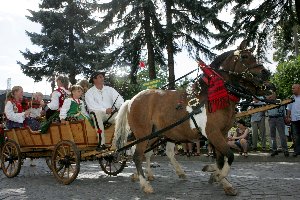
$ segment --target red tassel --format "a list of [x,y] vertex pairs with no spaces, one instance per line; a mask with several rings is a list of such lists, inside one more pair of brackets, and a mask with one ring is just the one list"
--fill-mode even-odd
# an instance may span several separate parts
[[100,136],[102,134],[102,130],[99,128],[97,131],[97,132]]

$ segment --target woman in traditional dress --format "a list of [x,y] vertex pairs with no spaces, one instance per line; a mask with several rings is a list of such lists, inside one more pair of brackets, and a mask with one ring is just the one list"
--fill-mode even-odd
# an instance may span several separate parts
[[11,91],[7,94],[7,98],[4,111],[7,119],[6,124],[6,128],[9,129],[25,127],[27,126],[27,121],[30,114],[30,111],[26,109],[22,103],[23,97],[23,88],[20,86],[14,86]]

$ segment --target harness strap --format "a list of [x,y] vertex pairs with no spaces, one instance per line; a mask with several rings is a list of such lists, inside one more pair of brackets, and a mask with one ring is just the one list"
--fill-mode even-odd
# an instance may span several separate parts
[[120,152],[129,148],[139,143],[143,142],[147,140],[150,140],[156,137],[157,137],[162,134],[162,133],[167,131],[181,124],[190,118],[197,113],[200,113],[201,111],[200,107],[198,107],[198,108],[194,110],[189,114],[183,118],[172,124],[151,134],[142,138],[139,139],[117,150],[117,152]]

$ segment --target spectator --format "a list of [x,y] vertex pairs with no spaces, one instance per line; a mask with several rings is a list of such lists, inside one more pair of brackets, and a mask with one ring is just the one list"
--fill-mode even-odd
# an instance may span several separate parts
[[293,97],[295,101],[287,106],[287,117],[286,119],[287,123],[291,123],[292,132],[294,139],[295,143],[294,144],[294,151],[293,156],[295,157],[298,155],[300,155],[300,84],[293,84],[292,87]]
[[[285,133],[285,127],[284,118],[285,108],[284,106],[280,106],[280,107],[275,108],[267,111],[267,112],[269,119],[270,134],[271,142],[271,146],[272,150],[271,155],[272,156],[278,155],[277,145],[276,130],[277,129],[280,139],[281,146],[283,150],[285,158],[286,157],[290,156],[289,155]],[[271,95],[267,96],[267,99],[272,100],[276,100],[276,94],[274,91]]]
[[[263,112],[258,112],[251,115],[251,119],[252,135],[252,150],[255,151],[257,150],[258,134],[259,136],[258,131],[259,131],[261,137],[261,141],[262,151],[265,151],[266,149],[266,138],[265,119],[265,113]],[[253,98],[253,102],[254,106],[250,109],[253,109],[254,107],[263,105],[264,103],[255,98]]]
[[230,136],[228,138],[228,145],[232,148],[239,150],[240,154],[242,154],[246,157],[248,157],[248,151],[247,153],[248,147],[248,143],[249,133],[250,131],[246,124],[244,120],[240,119],[237,123],[236,135]]

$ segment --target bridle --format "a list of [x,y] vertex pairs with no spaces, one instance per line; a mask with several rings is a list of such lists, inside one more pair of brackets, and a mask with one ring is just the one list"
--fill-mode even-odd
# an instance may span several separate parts
[[[235,84],[238,84],[243,81],[247,81],[247,82],[252,84],[256,89],[262,89],[256,84],[263,82],[263,77],[260,75],[253,75],[255,74],[251,73],[251,69],[257,68],[258,67],[262,67],[262,64],[258,64],[250,66],[246,65],[244,61],[245,57],[244,56],[245,51],[248,55],[250,53],[252,56],[252,52],[248,49],[244,49],[246,50],[236,50],[233,52],[234,60],[234,64],[230,66],[230,67],[228,70],[221,66],[217,69],[214,71],[226,73],[230,76],[234,76],[236,80],[238,80],[239,81]],[[237,64],[241,64],[243,66],[243,70],[241,72],[237,72]]]

